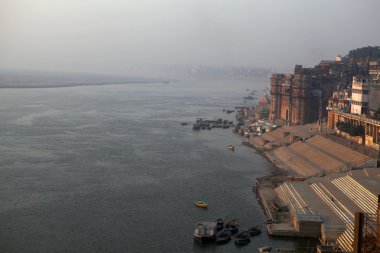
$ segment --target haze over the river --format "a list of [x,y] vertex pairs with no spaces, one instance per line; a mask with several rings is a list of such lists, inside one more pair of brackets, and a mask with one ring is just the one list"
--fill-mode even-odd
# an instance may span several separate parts
[[244,66],[260,68],[291,68],[297,63],[309,66],[315,65],[322,59],[330,59],[339,54],[346,54],[348,50],[369,45],[375,46],[380,44],[379,21],[380,0],[359,1],[355,0],[323,0],[313,1],[295,0],[289,1],[277,0],[220,0],[216,1],[210,0],[80,0],[0,0],[0,68],[29,69],[124,74],[130,66],[145,64],[179,64],[221,66]]

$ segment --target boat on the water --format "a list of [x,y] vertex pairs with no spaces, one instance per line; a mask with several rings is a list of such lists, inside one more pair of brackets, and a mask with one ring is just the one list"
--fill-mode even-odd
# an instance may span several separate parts
[[228,145],[227,148],[228,149],[232,151],[236,150],[235,149],[234,145]]
[[197,201],[193,203],[195,204],[194,205],[201,208],[207,208],[208,207],[208,203],[207,203],[203,201]]
[[201,125],[197,123],[194,123],[193,126],[193,130],[197,130],[196,131],[201,129]]
[[186,122],[182,122],[181,125],[184,126],[189,124]]
[[251,241],[249,238],[237,238],[235,239],[235,243],[237,246],[241,246],[249,244]]
[[232,234],[234,234],[238,232],[239,228],[239,223],[237,219],[234,219],[232,220],[227,223],[226,222],[225,229],[226,229],[230,230]]
[[217,225],[217,230],[219,231],[223,229],[224,225],[224,222],[222,218],[219,218],[215,221]]
[[232,235],[230,230],[223,230],[216,234],[216,239],[215,239],[217,244],[221,244],[228,243],[231,239],[231,235]]
[[260,253],[270,252],[272,248],[271,246],[262,246],[264,247],[260,247],[258,248]]
[[250,236],[250,232],[248,231],[244,231],[239,233],[234,237],[239,238],[248,238],[249,240]]
[[216,222],[202,221],[201,221],[196,224],[193,235],[195,240],[202,242],[213,241],[215,241],[217,231],[216,228]]
[[248,230],[250,234],[250,236],[255,236],[261,234],[261,226],[254,226],[256,227],[252,227],[248,229]]

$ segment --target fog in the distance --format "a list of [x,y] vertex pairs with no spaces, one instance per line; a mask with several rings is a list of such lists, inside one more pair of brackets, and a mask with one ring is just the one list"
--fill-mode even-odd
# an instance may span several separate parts
[[217,66],[244,66],[260,68],[290,68],[296,63],[313,66],[321,59],[330,59],[338,54],[346,54],[348,50],[369,45],[380,45],[379,20],[380,1],[376,0],[355,1],[351,0],[322,0],[314,1],[294,0],[290,1],[260,0],[113,0],[0,0],[0,68],[29,69],[105,73],[125,73],[131,66],[163,64],[167,65],[178,64]]

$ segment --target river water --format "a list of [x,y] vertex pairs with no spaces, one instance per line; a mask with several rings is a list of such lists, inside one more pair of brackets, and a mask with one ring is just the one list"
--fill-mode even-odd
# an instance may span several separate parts
[[[265,222],[265,218],[251,190],[256,178],[270,173],[273,168],[265,159],[250,149],[241,145],[242,138],[232,133],[231,129],[219,129],[192,131],[191,126],[181,126],[182,121],[193,121],[198,117],[233,119],[234,115],[228,115],[222,112],[222,108],[231,109],[235,106],[244,104],[242,97],[247,95],[247,89],[263,90],[268,80],[258,80],[254,82],[227,82],[193,81],[159,84],[131,84],[42,89],[1,89],[0,97],[0,252],[108,252],[257,252],[257,247],[268,245],[275,247],[304,247],[309,242],[271,238],[264,232],[245,247],[238,248],[231,242],[224,246],[205,245],[194,242],[192,236],[194,225],[198,220],[214,220],[220,217],[227,219],[238,218],[242,229]],[[206,200],[210,205],[206,211],[193,206],[194,200]],[[225,147],[230,144],[235,144],[236,152],[229,152]]]

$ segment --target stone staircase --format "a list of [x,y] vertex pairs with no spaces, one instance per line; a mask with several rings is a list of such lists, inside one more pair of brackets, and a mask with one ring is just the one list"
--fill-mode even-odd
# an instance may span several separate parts
[[376,213],[377,207],[377,197],[366,189],[360,184],[348,175],[343,177],[332,180],[332,183],[340,190],[350,199],[365,212],[372,214]]
[[323,200],[327,206],[329,206],[338,217],[344,222],[346,226],[346,230],[342,234],[338,236],[336,243],[340,248],[344,252],[353,252],[353,242],[354,238],[353,234],[354,226],[354,216],[343,204],[338,201],[340,200],[335,199],[333,194],[320,182],[315,182],[310,185],[311,188],[319,198]]

